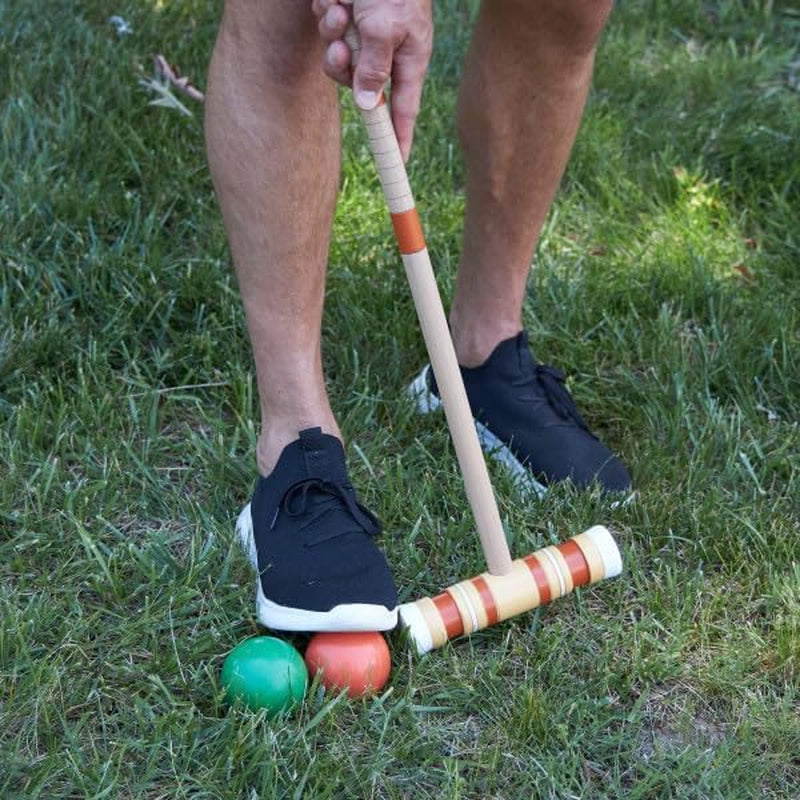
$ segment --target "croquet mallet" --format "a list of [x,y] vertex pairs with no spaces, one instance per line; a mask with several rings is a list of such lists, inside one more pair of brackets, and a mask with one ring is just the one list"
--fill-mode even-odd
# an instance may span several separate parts
[[[545,547],[523,558],[512,561],[471,412],[408,178],[384,94],[373,110],[361,110],[371,150],[390,214],[428,353],[488,569],[477,577],[457,583],[437,596],[400,605],[400,618],[420,654],[441,646],[451,638],[472,633],[570,593],[576,587],[619,575],[622,567],[620,551],[608,530],[600,524],[558,545]],[[344,38],[351,49],[354,67],[361,47],[355,27],[351,24]]]

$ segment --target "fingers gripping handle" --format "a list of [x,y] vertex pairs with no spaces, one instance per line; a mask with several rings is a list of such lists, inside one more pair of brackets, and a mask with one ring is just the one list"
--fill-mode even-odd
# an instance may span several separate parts
[[[362,110],[371,149],[389,209],[430,360],[441,394],[446,417],[489,572],[495,575],[508,574],[512,568],[512,562],[486,466],[478,439],[432,267],[417,214],[405,167],[385,99],[382,95],[377,106],[370,110]],[[345,40],[351,49],[353,65],[357,63],[360,45],[355,27],[351,24],[345,34]]]

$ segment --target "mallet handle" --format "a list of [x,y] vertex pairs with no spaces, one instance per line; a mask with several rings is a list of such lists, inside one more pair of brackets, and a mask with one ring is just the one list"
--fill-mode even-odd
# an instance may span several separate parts
[[[481,449],[430,259],[388,107],[384,95],[374,109],[361,112],[368,133],[369,143],[389,210],[431,364],[441,396],[448,425],[489,572],[495,576],[511,573],[512,562],[484,458]],[[360,44],[355,27],[351,24],[344,38],[352,50],[352,64],[357,64]]]

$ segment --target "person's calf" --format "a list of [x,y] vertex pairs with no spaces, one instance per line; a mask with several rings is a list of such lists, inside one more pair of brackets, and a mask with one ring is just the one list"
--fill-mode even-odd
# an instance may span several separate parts
[[538,236],[557,187],[578,128],[592,72],[594,49],[612,5],[608,0],[497,0],[482,6],[465,66],[458,108],[458,129],[467,169],[467,198],[463,247],[449,319],[459,364],[469,368],[482,364],[500,342],[516,335],[522,328],[521,309]]
[[262,428],[257,448],[257,463],[262,476],[270,473],[284,447],[304,429],[317,426],[338,437],[339,432],[328,403],[321,366],[320,337],[328,247],[338,185],[340,150],[338,103],[334,86],[318,67],[322,50],[310,4],[287,4],[272,0],[228,0],[209,73],[206,113],[206,129],[209,163],[227,232],[245,311],[258,381]]

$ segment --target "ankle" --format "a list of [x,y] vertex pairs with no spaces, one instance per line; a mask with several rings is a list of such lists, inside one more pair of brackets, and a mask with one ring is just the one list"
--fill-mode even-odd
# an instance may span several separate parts
[[309,428],[318,427],[322,428],[323,433],[333,435],[343,441],[343,437],[336,421],[330,412],[289,419],[279,419],[271,418],[263,423],[261,432],[256,447],[256,457],[258,472],[266,478],[274,469],[281,454],[285,447],[298,439],[300,431]]
[[478,367],[486,361],[500,342],[515,336],[523,329],[521,323],[515,320],[494,320],[490,323],[473,324],[469,321],[463,324],[457,315],[451,314],[450,326],[454,347],[459,365],[468,368]]

